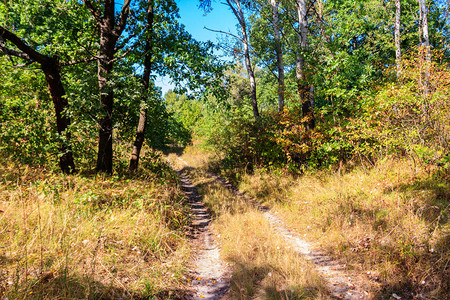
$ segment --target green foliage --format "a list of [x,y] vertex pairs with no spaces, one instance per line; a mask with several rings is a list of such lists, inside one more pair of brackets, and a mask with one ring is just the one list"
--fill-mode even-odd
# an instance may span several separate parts
[[[450,129],[448,122],[450,105],[449,101],[450,81],[447,64],[440,64],[436,62],[426,63],[423,58],[423,53],[412,52],[410,59],[403,59],[402,76],[397,83],[389,83],[382,85],[374,95],[358,100],[361,106],[356,115],[341,119],[337,122],[331,121],[329,117],[321,115],[323,120],[319,127],[326,137],[326,141],[319,141],[319,157],[338,158],[345,161],[352,159],[372,162],[387,154],[412,155],[421,163],[443,165],[448,163]],[[425,95],[426,67],[429,63],[428,94]],[[386,78],[394,72],[388,68],[385,73]],[[438,58],[437,52],[434,57]]]
[[317,132],[306,132],[303,127],[304,120],[298,117],[299,111],[295,109],[290,111],[286,109],[282,113],[276,114],[263,114],[260,119],[255,120],[249,116],[242,116],[241,111],[236,110],[234,115],[227,125],[221,129],[214,131],[214,136],[210,138],[209,142],[213,145],[215,149],[225,154],[224,165],[231,167],[242,167],[251,170],[255,167],[273,166],[287,168],[293,170],[305,163],[306,159],[311,151],[311,139]]
[[[39,71],[32,69],[23,71],[9,67],[4,67],[0,69],[0,78],[4,78],[0,82],[0,153],[2,155],[21,162],[36,165],[42,164],[47,162],[49,156],[56,154],[58,150],[56,130],[53,130],[54,124],[51,102],[45,87],[43,87],[45,81],[42,75]],[[0,60],[5,61],[6,57],[0,57]]]
[[[425,163],[442,163],[442,159],[449,153],[450,129],[448,122],[450,115],[450,75],[448,71],[448,65],[424,61],[424,53],[420,51],[410,58],[403,61],[402,76],[398,85],[390,84],[383,87],[377,94],[372,105],[366,107],[367,115],[379,128],[379,140],[389,150],[395,152],[404,151],[416,156]],[[433,56],[438,58],[438,52]],[[429,76],[427,81],[427,72]]]
[[[156,86],[151,81],[149,95],[142,95],[141,77],[144,54],[143,41],[150,40],[152,45],[152,74],[167,75],[176,83],[178,90],[189,90],[194,92],[223,94],[219,78],[224,65],[213,56],[213,44],[195,41],[179,22],[178,8],[175,1],[155,1],[153,31],[145,30],[148,1],[137,1],[133,3],[125,34],[118,42],[118,59],[108,81],[108,88],[113,89],[115,94],[113,118],[115,142],[133,142],[141,106],[148,110],[148,123],[146,137],[149,145],[161,149],[173,144],[186,145],[192,136],[187,128],[191,129],[195,121],[190,121],[195,111],[181,118],[172,111],[168,111]],[[102,113],[98,92],[97,67],[93,58],[98,51],[98,33],[94,19],[82,1],[47,1],[21,0],[0,2],[0,23],[30,46],[45,55],[58,55],[62,66],[61,74],[69,107],[64,113],[71,118],[71,145],[78,169],[91,168],[96,157],[99,120]],[[30,62],[19,58],[1,54],[2,77],[7,79],[1,85],[1,126],[2,130],[0,143],[2,151],[22,161],[43,165],[51,164],[58,152],[56,146],[57,138],[55,130],[51,103],[43,77],[34,71],[2,67]],[[2,46],[17,50],[11,43],[2,41]],[[101,1],[93,4],[100,10]],[[87,61],[82,63],[71,64],[74,61]]]
[[[295,106],[280,113],[266,112],[260,119],[255,121],[244,113],[244,107],[236,109],[233,115],[221,119],[222,129],[214,129],[214,134],[210,138],[210,143],[225,155],[224,165],[245,168],[275,166],[295,172],[305,167],[326,167],[349,161],[365,164],[372,164],[379,159],[392,154],[413,156],[417,163],[431,164],[441,166],[449,166],[449,153],[450,129],[448,122],[450,115],[450,77],[447,63],[430,62],[428,68],[421,52],[411,52],[410,57],[403,60],[402,76],[397,83],[384,83],[378,87],[376,92],[366,93],[364,97],[349,96],[352,102],[360,104],[345,113],[333,111],[333,107],[323,106],[315,110],[317,126],[313,131],[305,131],[303,124],[307,121],[301,117],[301,110]],[[424,95],[426,71],[429,68],[428,95]],[[388,79],[394,71],[387,69],[383,75]],[[435,52],[434,57],[439,60],[439,55]]]
[[195,133],[196,128],[197,124],[202,116],[202,112],[203,108],[202,104],[198,101],[194,99],[190,99],[185,95],[177,95],[174,91],[169,90],[164,97],[165,101],[164,102],[168,112],[173,115],[174,119],[181,123],[184,128],[190,132]]
[[149,107],[150,111],[149,112],[148,129],[146,135],[151,146],[160,149],[165,149],[169,146],[178,145],[185,146],[191,141],[191,133],[188,128],[186,128],[182,121],[176,118],[167,108],[161,99],[154,99]]

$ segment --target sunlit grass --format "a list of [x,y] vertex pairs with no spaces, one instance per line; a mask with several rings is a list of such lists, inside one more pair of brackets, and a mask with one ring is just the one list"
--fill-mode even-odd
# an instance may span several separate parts
[[169,156],[174,164],[188,173],[194,186],[203,197],[205,203],[214,216],[212,227],[220,246],[222,258],[229,263],[232,271],[232,280],[231,284],[232,292],[231,299],[328,299],[324,281],[314,270],[314,267],[300,256],[286,243],[282,237],[275,233],[263,215],[250,203],[242,197],[237,197],[211,176],[208,170],[210,161],[207,153],[197,149],[187,148],[182,158],[188,165],[173,156]]
[[155,295],[166,295],[175,294],[185,285],[186,263],[191,252],[185,234],[188,223],[188,209],[175,181],[169,177],[163,182],[160,176],[144,170],[138,175],[116,175],[111,177],[102,175],[76,175],[66,176],[52,173],[46,169],[33,168],[4,161],[0,169],[1,179],[0,186],[0,297],[12,299],[33,298],[40,299],[85,298],[100,299],[139,298]]
[[450,229],[448,221],[450,190],[449,177],[445,170],[429,170],[416,168],[412,162],[407,160],[385,160],[370,170],[356,169],[343,175],[328,171],[317,172],[296,178],[259,172],[244,176],[240,188],[260,201],[270,205],[279,211],[285,221],[307,239],[315,243],[332,255],[343,260],[352,269],[361,274],[370,274],[369,278],[379,278],[384,284],[386,293],[392,290],[425,294],[434,299],[439,299],[449,291],[447,266],[450,260]]

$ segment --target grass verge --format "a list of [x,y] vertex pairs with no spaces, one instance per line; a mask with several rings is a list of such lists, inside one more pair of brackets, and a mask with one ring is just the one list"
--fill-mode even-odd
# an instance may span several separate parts
[[151,158],[143,158],[139,174],[116,174],[112,176],[85,174],[66,176],[40,168],[33,168],[3,160],[0,165],[0,298],[5,299],[135,299],[158,297],[164,300],[176,297],[185,284],[186,262],[191,253],[185,233],[188,222],[188,208],[184,203],[184,197],[177,185],[176,176],[160,158],[152,154]]
[[384,287],[377,297],[388,297],[394,292],[406,299],[418,298],[445,299],[450,292],[450,250],[450,226],[448,222],[450,193],[450,178],[448,170],[436,169],[416,168],[411,160],[384,160],[370,170],[357,168],[343,175],[328,170],[307,174],[296,178],[273,172],[257,171],[253,174],[240,175],[240,189],[279,211],[284,221],[334,257],[344,261],[350,269],[373,280],[381,281]]

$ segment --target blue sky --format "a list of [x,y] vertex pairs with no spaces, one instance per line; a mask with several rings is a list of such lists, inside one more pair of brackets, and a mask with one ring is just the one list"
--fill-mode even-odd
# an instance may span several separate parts
[[[217,43],[219,38],[223,38],[224,34],[217,33],[206,30],[204,27],[216,30],[219,30],[229,32],[236,34],[236,27],[237,21],[231,10],[219,0],[212,0],[212,4],[213,10],[205,15],[203,10],[198,7],[200,2],[199,0],[175,0],[179,8],[180,19],[179,22],[185,25],[186,30],[197,40],[202,41],[210,41]],[[163,95],[174,86],[170,84],[169,78],[156,78],[156,85],[162,88]]]
[[236,33],[236,27],[237,21],[231,10],[219,0],[212,3],[213,10],[205,15],[202,9],[198,8],[199,0],[178,0],[177,3],[180,10],[180,22],[186,26],[187,31],[191,33],[194,38],[201,41],[206,41],[208,40],[215,41],[220,34],[206,30],[204,27],[207,27],[213,29]]

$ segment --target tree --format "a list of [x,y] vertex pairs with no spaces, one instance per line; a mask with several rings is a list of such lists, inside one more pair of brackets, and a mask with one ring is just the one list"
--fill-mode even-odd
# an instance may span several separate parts
[[142,97],[141,106],[139,115],[139,119],[137,129],[136,138],[134,142],[130,161],[129,170],[134,172],[138,167],[140,154],[141,150],[145,137],[145,132],[147,120],[147,106],[146,99],[148,96],[152,63],[153,39],[154,0],[148,0],[148,10],[146,16],[146,36],[145,47],[144,70],[142,80]]
[[275,50],[277,59],[278,75],[278,110],[282,112],[284,105],[284,92],[285,88],[284,79],[284,64],[281,46],[280,29],[279,25],[278,12],[278,4],[276,0],[271,0],[272,12],[273,26],[275,42]]
[[[65,90],[61,78],[61,65],[58,54],[50,55],[46,55],[39,52],[34,48],[29,45],[22,39],[15,34],[4,27],[0,25],[0,51],[7,55],[21,58],[29,63],[34,62],[38,63],[44,73],[47,84],[54,106],[56,121],[56,126],[58,134],[60,138],[60,149],[59,166],[64,173],[72,173],[76,171],[71,145],[71,134],[69,128],[71,123],[70,117],[64,113],[68,107],[68,101],[65,95]],[[18,50],[7,47],[6,41],[12,43]]]
[[431,55],[429,35],[428,24],[428,11],[426,5],[425,0],[418,0],[420,8],[419,6],[421,20],[420,20],[422,28],[423,36],[423,44],[425,48],[425,59],[426,63],[425,70],[425,79],[423,85],[423,93],[425,97],[427,97],[429,92],[429,71],[431,60]]
[[395,10],[396,8],[395,17],[395,38],[396,58],[397,74],[397,78],[399,78],[401,73],[401,48],[400,37],[401,17],[401,5],[400,0],[395,0]]
[[241,5],[240,0],[226,0],[226,2],[232,10],[238,21],[241,28],[241,32],[242,36],[240,39],[243,45],[245,66],[246,66],[247,73],[249,77],[250,87],[250,95],[253,113],[255,118],[259,118],[259,113],[256,92],[256,81],[254,71],[251,62],[250,57],[249,44],[249,40],[247,34],[247,26]]
[[297,81],[299,97],[302,104],[302,116],[306,119],[305,124],[305,130],[312,130],[315,126],[315,121],[313,113],[313,105],[309,95],[310,89],[308,85],[308,80],[306,74],[305,61],[304,57],[308,49],[308,40],[307,17],[307,9],[305,0],[297,0],[298,28],[298,33],[299,39],[298,41],[299,49],[297,53],[296,72]]
[[116,22],[115,13],[115,4],[114,0],[103,0],[103,13],[88,0],[83,1],[90,11],[97,23],[100,33],[98,64],[98,82],[100,98],[99,100],[103,110],[102,115],[99,121],[99,133],[98,148],[96,170],[102,172],[112,173],[113,161],[113,152],[112,148],[113,136],[113,112],[114,94],[113,90],[109,85],[112,73],[117,50],[116,45],[126,26],[129,13],[131,0],[124,0],[118,22]]

